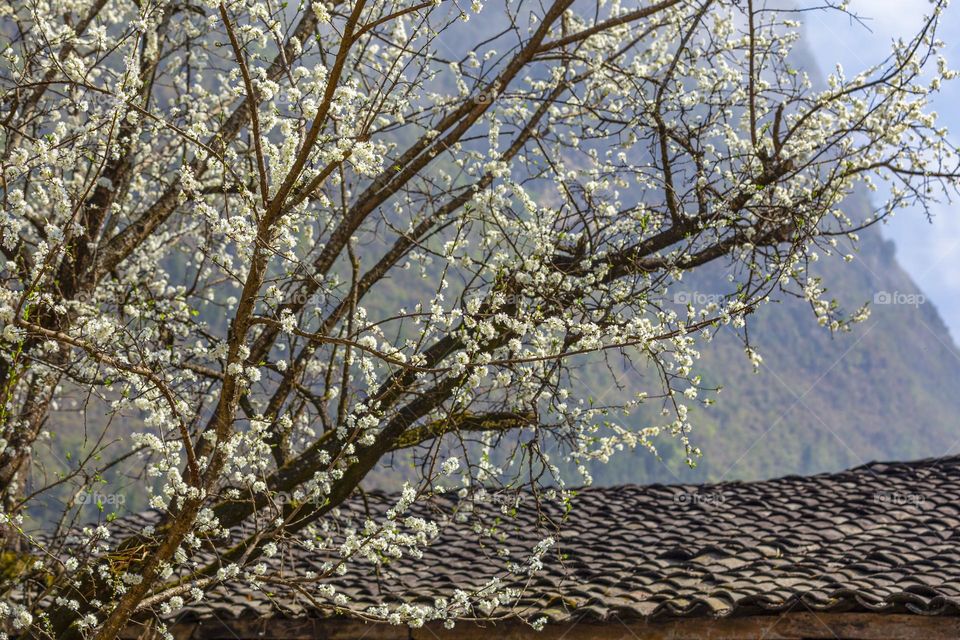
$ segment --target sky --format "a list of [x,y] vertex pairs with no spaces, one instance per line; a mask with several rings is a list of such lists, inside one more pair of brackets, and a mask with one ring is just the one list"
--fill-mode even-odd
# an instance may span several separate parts
[[[931,8],[929,0],[851,0],[849,9],[862,17],[866,27],[835,11],[804,13],[806,40],[822,71],[828,72],[840,63],[848,77],[881,60],[889,53],[891,42],[898,37],[908,38],[917,31]],[[952,203],[944,203],[934,208],[935,216],[932,223],[927,222],[922,211],[902,211],[882,229],[883,235],[896,243],[898,260],[940,312],[955,342],[960,342],[960,199]],[[940,117],[940,122],[949,128],[954,144],[960,144],[960,79],[944,85],[942,92],[935,99],[933,107]],[[948,46],[942,52],[952,69],[960,68],[960,2],[955,2],[943,15],[938,37]]]

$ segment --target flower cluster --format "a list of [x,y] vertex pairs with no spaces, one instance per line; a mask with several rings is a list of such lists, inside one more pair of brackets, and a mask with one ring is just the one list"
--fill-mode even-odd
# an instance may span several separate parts
[[[936,33],[946,3],[937,0],[917,37],[895,43],[890,59],[853,75],[838,67],[820,86],[794,65],[801,28],[785,13],[735,0],[637,3],[505,0],[505,7],[405,0],[300,3],[51,0],[0,7],[0,203],[0,527],[31,553],[0,579],[20,599],[0,607],[0,625],[38,637],[116,638],[134,615],[166,619],[209,592],[242,583],[263,591],[293,589],[317,607],[412,626],[502,615],[551,556],[550,536],[521,555],[506,544],[504,529],[474,516],[492,504],[501,521],[514,517],[524,491],[563,508],[600,463],[675,438],[692,466],[700,456],[692,415],[715,399],[697,371],[700,357],[718,331],[738,332],[757,371],[764,360],[747,338],[751,313],[781,295],[806,299],[816,322],[836,332],[868,317],[866,305],[847,310],[813,272],[819,259],[853,260],[860,230],[906,207],[926,206],[958,178],[958,155],[929,107],[929,96],[958,75],[945,63]],[[485,584],[458,585],[431,607],[391,602],[361,608],[335,586],[337,576],[416,561],[450,523],[471,525],[504,564]],[[349,508],[378,480],[402,488],[389,506],[359,516]],[[25,514],[50,500],[64,506],[46,538],[25,530]],[[844,212],[845,197],[885,182],[874,211],[859,218]],[[153,524],[130,531],[116,504],[151,510]],[[703,272],[721,285],[715,295],[688,295]],[[94,492],[125,497],[90,509],[80,498]],[[288,566],[304,550],[317,566]]]

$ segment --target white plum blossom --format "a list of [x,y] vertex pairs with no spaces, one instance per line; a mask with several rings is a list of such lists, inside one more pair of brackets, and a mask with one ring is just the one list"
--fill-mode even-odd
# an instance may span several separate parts
[[[118,638],[134,616],[170,620],[182,607],[239,584],[269,592],[284,580],[321,607],[412,627],[494,617],[513,606],[534,574],[558,557],[552,532],[521,554],[478,516],[485,508],[511,519],[526,492],[566,509],[572,486],[591,483],[591,469],[619,455],[646,455],[673,437],[692,466],[699,458],[694,408],[722,400],[700,378],[699,357],[721,329],[741,335],[747,360],[763,371],[748,331],[755,309],[784,295],[803,297],[825,330],[844,331],[869,316],[868,301],[832,301],[814,263],[855,259],[859,230],[908,207],[925,207],[957,185],[958,155],[928,102],[954,77],[936,33],[947,2],[935,0],[920,33],[893,44],[890,58],[864,70],[834,69],[821,86],[795,65],[801,33],[792,13],[740,0],[574,3],[570,0],[451,3],[402,0],[285,3],[146,0],[15,0],[0,7],[0,251],[0,528],[28,558],[0,577],[5,594],[19,588],[17,604],[0,604],[0,626],[38,638]],[[504,565],[495,579],[454,586],[431,606],[389,600],[367,609],[336,589],[336,577],[421,559],[447,526],[468,526]],[[374,476],[390,464],[398,488],[386,506],[356,515]],[[49,497],[63,500],[63,526],[37,536],[25,516]],[[874,209],[859,218],[844,210],[845,199],[857,189],[876,190]],[[594,397],[595,378],[612,375],[623,393]],[[123,519],[133,507],[149,506],[148,524]],[[708,270],[716,291],[693,291]],[[522,613],[535,629],[546,624],[539,611]],[[62,467],[30,464],[39,451]],[[305,568],[294,560],[306,551],[316,562]]]

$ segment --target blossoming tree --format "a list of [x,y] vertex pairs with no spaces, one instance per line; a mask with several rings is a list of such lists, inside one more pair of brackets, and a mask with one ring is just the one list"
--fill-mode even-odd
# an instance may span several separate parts
[[[905,206],[924,206],[957,176],[955,152],[926,108],[929,94],[954,75],[938,55],[937,27],[942,1],[913,40],[897,42],[888,60],[851,78],[838,68],[820,88],[793,64],[797,12],[831,7],[775,9],[762,0],[506,1],[498,8],[446,0],[223,0],[16,0],[0,7],[0,193],[2,197],[0,291],[0,487],[4,544],[2,625],[30,637],[113,638],[124,627],[170,613],[215,586],[270,581],[261,559],[302,544],[329,558],[326,572],[296,582],[317,601],[351,609],[328,576],[428,545],[439,524],[404,516],[409,505],[446,489],[469,501],[543,485],[546,499],[564,499],[560,465],[587,474],[587,463],[673,435],[695,459],[686,406],[711,399],[696,373],[697,346],[725,325],[745,336],[747,315],[772,296],[786,293],[808,299],[818,321],[837,331],[868,312],[842,314],[807,268],[819,255],[847,255],[859,229]],[[49,491],[120,491],[101,484],[113,466],[132,456],[141,461],[158,525],[135,536],[116,536],[109,521],[73,527],[74,500],[46,536],[31,528],[30,508]],[[347,535],[326,537],[322,525],[387,454],[407,450],[419,469],[393,507]],[[588,402],[579,370],[613,355],[640,361],[660,378],[617,407]],[[513,595],[495,585],[480,592],[458,592],[432,608],[393,605],[356,613],[411,624],[477,615]],[[67,403],[82,412],[89,446],[57,477],[38,475],[37,450]],[[708,265],[729,275],[730,294],[702,305],[675,299],[683,275]],[[883,197],[868,219],[851,219],[838,208],[857,183],[876,184]],[[637,404],[655,401],[666,408],[663,424],[635,424],[627,415]],[[543,560],[550,539],[531,551],[528,568]]]

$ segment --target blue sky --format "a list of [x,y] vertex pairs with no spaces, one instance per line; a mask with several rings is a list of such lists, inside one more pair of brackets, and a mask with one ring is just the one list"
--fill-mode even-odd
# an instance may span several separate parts
[[[865,19],[868,28],[855,23],[838,11],[805,13],[806,39],[822,70],[827,72],[840,62],[848,76],[883,59],[889,51],[891,41],[899,36],[907,38],[920,27],[924,15],[930,13],[931,6],[928,0],[851,0],[850,9]],[[928,224],[921,211],[903,211],[884,227],[883,234],[896,242],[898,260],[937,307],[949,327],[955,342],[960,342],[960,200],[935,207],[935,220]],[[934,109],[939,113],[941,123],[947,126],[955,143],[960,142],[960,79],[947,84],[935,100]],[[954,3],[944,14],[939,36],[947,45],[944,54],[952,68],[960,68],[960,3]]]

